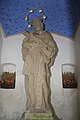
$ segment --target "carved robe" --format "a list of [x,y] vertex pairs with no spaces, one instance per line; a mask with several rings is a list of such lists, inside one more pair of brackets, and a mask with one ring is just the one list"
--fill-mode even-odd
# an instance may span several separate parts
[[48,102],[50,91],[50,83],[49,79],[50,75],[50,66],[52,65],[58,50],[56,44],[51,35],[51,34],[44,31],[42,35],[38,35],[36,34],[30,33],[30,37],[27,41],[26,38],[23,40],[22,49],[23,61],[24,59],[23,73],[26,77],[27,78],[26,82],[26,86],[27,100],[28,100],[27,104],[27,108],[33,108],[35,111],[35,109],[40,110],[44,110],[48,109],[49,104]]

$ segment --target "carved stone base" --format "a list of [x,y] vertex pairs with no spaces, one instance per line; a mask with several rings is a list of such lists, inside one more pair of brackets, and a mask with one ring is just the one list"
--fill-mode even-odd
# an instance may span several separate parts
[[31,113],[25,112],[23,115],[21,120],[60,120],[56,115],[54,116],[53,117],[51,113]]

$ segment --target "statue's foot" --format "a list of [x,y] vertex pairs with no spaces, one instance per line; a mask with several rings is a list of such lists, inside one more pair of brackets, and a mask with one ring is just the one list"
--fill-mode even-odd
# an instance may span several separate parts
[[28,113],[32,113],[30,112],[34,110],[33,108],[34,107],[30,107],[26,109],[27,114]]
[[26,111],[24,112],[30,113],[30,109],[26,109]]

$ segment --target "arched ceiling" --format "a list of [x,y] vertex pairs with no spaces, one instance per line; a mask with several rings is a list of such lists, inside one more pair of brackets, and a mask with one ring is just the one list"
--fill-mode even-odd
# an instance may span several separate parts
[[[27,28],[27,22],[25,21],[25,17],[30,9],[43,9],[44,12],[47,16],[47,18],[45,22],[45,30],[51,32],[52,32],[63,35],[63,36],[72,37],[74,36],[75,31],[80,19],[80,0],[0,0],[0,21],[4,29],[7,36],[17,33],[20,33],[24,31],[25,30],[29,31],[33,28]],[[35,14],[34,13],[34,18],[37,14],[37,17],[41,14],[39,13]],[[32,19],[32,17],[29,18]]]

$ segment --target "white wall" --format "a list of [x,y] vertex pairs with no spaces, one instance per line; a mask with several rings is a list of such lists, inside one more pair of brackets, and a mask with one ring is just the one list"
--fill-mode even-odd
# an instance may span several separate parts
[[61,66],[62,64],[67,63],[75,64],[76,66],[75,51],[75,42],[63,37],[55,35],[53,35],[53,36],[56,41],[59,48],[59,52],[56,60],[54,65],[51,70],[52,70],[52,76],[51,78],[52,82],[51,80],[52,85],[51,83],[52,91],[52,100],[54,104],[55,108],[55,109],[59,115],[61,117],[62,117],[63,120],[78,120],[78,111],[77,98],[78,100],[77,95],[77,89],[63,89],[62,86],[62,81]]
[[0,30],[0,62],[1,64],[1,59],[2,47],[2,35]]
[[12,63],[16,65],[16,70],[17,74],[16,79],[16,88],[14,89],[0,89],[0,103],[2,104],[3,112],[3,119],[1,120],[6,120],[4,119],[10,120],[8,119],[13,120],[21,119],[20,118],[25,109],[25,101],[26,103],[24,84],[24,76],[22,74],[22,69],[23,63],[21,53],[21,47],[22,41],[24,37],[24,36],[20,34],[20,35],[8,37],[6,38],[4,38],[3,42],[2,51],[1,64],[8,63]]
[[[3,41],[2,37],[1,26],[0,27],[0,76],[1,74],[1,70],[2,72],[1,65],[1,61],[2,49],[2,43]],[[2,100],[0,103],[0,119],[2,114],[3,114],[2,107]],[[0,97],[1,97],[1,96],[0,95]]]
[[2,45],[2,39],[0,35],[0,63],[1,61],[1,57]]
[[[53,34],[53,36],[58,46],[59,50],[58,55],[55,61],[54,66],[51,67],[52,76],[51,79],[52,100],[52,103],[58,116],[64,120],[78,120],[78,116],[77,101],[77,89],[63,89],[62,86],[62,80],[61,65],[65,63],[77,64],[76,63],[74,48],[74,45],[75,43],[67,38]],[[4,38],[3,42],[2,51],[1,64],[6,63],[12,63],[16,65],[16,70],[17,74],[16,79],[16,88],[12,90],[0,89],[0,103],[2,106],[2,112],[1,116],[4,118],[1,120],[19,120],[19,119],[24,111],[25,109],[25,105],[26,99],[24,85],[24,77],[22,74],[22,68],[23,64],[21,52],[21,47],[22,41],[24,37],[22,34],[17,34],[19,35],[15,35],[8,37]]]

